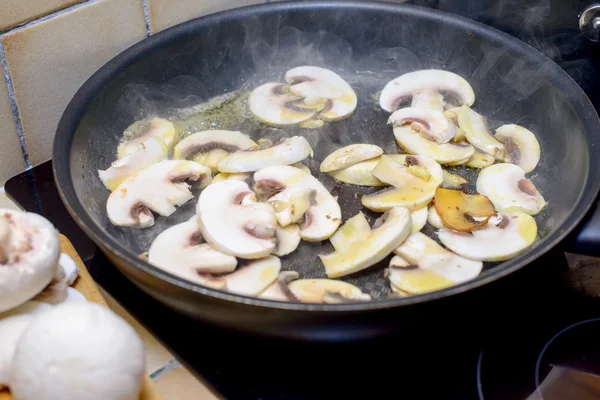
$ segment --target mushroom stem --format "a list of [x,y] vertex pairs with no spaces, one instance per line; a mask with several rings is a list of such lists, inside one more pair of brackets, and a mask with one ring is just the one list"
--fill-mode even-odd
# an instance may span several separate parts
[[11,232],[10,225],[8,219],[4,216],[0,216],[0,264],[5,264],[9,261],[10,243]]

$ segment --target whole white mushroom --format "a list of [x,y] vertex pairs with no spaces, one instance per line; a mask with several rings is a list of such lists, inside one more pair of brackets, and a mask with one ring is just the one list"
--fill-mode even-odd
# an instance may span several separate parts
[[67,302],[59,305],[35,318],[26,329],[17,344],[9,374],[9,386],[14,400],[138,400],[141,389],[145,368],[145,355],[143,343],[132,327],[108,308],[91,302]]

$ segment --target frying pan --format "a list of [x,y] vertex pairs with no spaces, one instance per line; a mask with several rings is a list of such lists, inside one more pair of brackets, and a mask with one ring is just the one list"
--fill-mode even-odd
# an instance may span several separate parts
[[[600,123],[595,110],[579,86],[557,65],[521,41],[482,24],[450,14],[412,6],[369,2],[280,2],[242,8],[195,19],[162,32],[127,49],[97,71],[76,93],[63,115],[55,136],[53,162],[55,177],[61,198],[77,223],[126,276],[148,294],[177,311],[205,321],[251,333],[306,339],[339,340],[371,337],[396,331],[407,325],[444,313],[444,307],[468,307],[495,282],[540,258],[575,229],[595,200],[600,184],[600,160],[593,152],[600,146]],[[536,133],[542,149],[541,162],[530,177],[549,203],[536,218],[541,236],[532,248],[507,262],[486,265],[478,278],[443,290],[405,298],[389,297],[389,283],[382,273],[390,258],[364,272],[343,279],[371,294],[375,300],[364,303],[336,304],[310,304],[276,302],[236,295],[187,282],[150,265],[139,257],[159,232],[194,215],[195,201],[188,203],[169,218],[158,218],[155,227],[139,230],[115,228],[108,221],[104,207],[109,193],[103,186],[96,171],[107,168],[114,159],[117,145],[127,125],[153,114],[176,121],[183,132],[214,128],[241,130],[256,139],[304,135],[316,151],[308,165],[317,176],[319,162],[333,150],[351,143],[376,143],[390,153],[398,152],[386,114],[377,105],[377,95],[386,82],[404,73],[423,68],[442,68],[459,74],[469,80],[476,94],[475,110],[488,117],[491,129],[508,122],[524,125]],[[286,70],[297,65],[319,65],[341,74],[357,92],[358,108],[352,117],[317,130],[267,127],[247,116],[242,97],[257,85],[270,81],[281,81]],[[316,254],[327,249],[327,243],[303,243],[295,253],[282,259],[284,269],[298,270],[302,277],[325,277]],[[363,210],[355,193],[367,193],[370,189],[338,185],[323,174],[318,177],[339,198],[344,220]]]

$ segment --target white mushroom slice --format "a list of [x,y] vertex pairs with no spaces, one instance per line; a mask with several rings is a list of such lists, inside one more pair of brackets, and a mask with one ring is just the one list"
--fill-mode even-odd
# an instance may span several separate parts
[[288,287],[295,297],[302,302],[309,303],[318,303],[333,302],[338,302],[343,299],[348,302],[368,301],[371,300],[371,296],[363,292],[357,287],[353,285],[339,280],[327,279],[301,279],[289,283]]
[[456,232],[445,228],[438,231],[438,236],[441,242],[448,248],[458,254],[474,260],[489,261],[503,261],[515,257],[533,245],[537,236],[537,225],[534,218],[527,214],[518,212],[516,213],[499,213],[497,217],[492,217],[484,228],[476,230],[468,234]]
[[455,135],[454,125],[448,121],[442,112],[435,110],[424,108],[409,107],[402,108],[394,112],[388,119],[388,124],[395,126],[401,126],[409,123],[412,129],[420,132],[426,139],[434,141],[441,144],[449,142]]
[[168,154],[168,149],[161,138],[150,138],[145,141],[138,144],[138,150],[130,153],[112,163],[108,169],[104,170],[98,170],[99,178],[107,189],[112,191],[128,177],[140,171],[149,166],[166,159]]
[[296,224],[292,224],[283,228],[279,226],[276,227],[275,238],[276,236],[276,248],[273,254],[280,257],[287,255],[291,253],[296,250],[301,240],[300,231],[300,227]]
[[209,243],[203,243],[197,217],[195,216],[187,221],[173,226],[160,233],[151,244],[148,254],[148,262],[166,271],[185,279],[204,273],[220,274],[234,271],[237,265],[237,258],[216,250]]
[[254,174],[256,190],[271,196],[268,201],[275,209],[275,215],[282,226],[291,221],[297,220],[303,209],[293,205],[296,198],[301,199],[303,194],[310,193],[309,206],[304,215],[304,222],[301,226],[300,234],[303,240],[314,242],[328,239],[337,229],[341,223],[341,210],[337,201],[329,192],[315,177],[308,175],[296,168],[289,166],[275,166],[262,169]]
[[437,212],[435,206],[430,206],[428,210],[427,222],[431,225],[436,228],[441,229],[445,227],[441,218]]
[[493,165],[482,170],[478,177],[476,187],[478,192],[487,197],[494,205],[497,211],[504,212],[523,212],[532,215],[538,214],[547,204],[543,197],[537,190],[532,182],[528,179],[526,179],[524,171],[518,166],[514,164],[503,163]]
[[233,180],[246,181],[251,175],[251,173],[217,173],[213,178],[211,182],[211,184],[213,184],[220,181],[227,180]]
[[402,258],[394,257],[391,262],[389,278],[392,285],[408,294],[416,294],[429,292],[445,288],[471,280],[479,275],[483,266],[482,262],[464,258],[445,249],[436,242],[420,232],[412,233],[394,252]]
[[460,189],[463,185],[468,183],[468,181],[459,175],[451,173],[443,169],[443,181],[440,187],[448,189]]
[[[324,265],[326,274],[330,278],[339,278],[365,269],[377,263],[387,256],[406,239],[412,229],[412,221],[410,213],[406,208],[394,207],[382,215],[376,223],[368,236],[351,241],[350,248],[345,245],[343,249],[336,248],[333,253],[319,256]],[[366,218],[360,212],[355,218]]]
[[312,173],[308,166],[304,165],[306,164],[298,163],[293,163],[295,164],[291,164],[291,166],[297,168],[301,170],[308,175],[312,175]]
[[436,188],[440,185],[443,180],[443,175],[441,169],[438,164],[439,171],[432,174],[428,171],[435,171],[434,167],[426,168],[428,175],[423,178],[413,175],[409,169],[413,166],[425,166],[426,156],[409,156],[405,158],[410,161],[410,168],[404,165],[387,156],[382,156],[377,166],[373,169],[372,173],[376,178],[395,187],[387,188],[373,194],[366,195],[362,197],[362,204],[371,210],[376,211],[385,211],[393,207],[405,207],[412,211],[419,209],[428,205],[434,197]]
[[286,85],[281,83],[271,82],[262,85],[253,90],[248,99],[249,108],[254,117],[265,124],[277,126],[294,125],[310,119],[316,114],[317,109],[305,108],[302,105],[302,98],[291,94],[287,92]]
[[421,231],[427,222],[428,215],[428,211],[427,207],[423,207],[414,211],[411,213],[412,227],[412,232],[417,232]]
[[473,146],[467,144],[445,143],[441,144],[427,139],[409,126],[397,126],[393,130],[396,141],[400,147],[408,153],[418,155],[424,155],[429,157],[441,164],[447,164],[465,162],[472,156],[475,150]]
[[190,186],[185,181],[197,182],[197,186],[202,187],[206,186],[211,180],[211,174],[210,169],[193,161],[177,160],[165,160],[148,167],[141,171],[129,177],[118,186],[109,196],[106,207],[108,217],[113,225],[140,228],[145,228],[154,225],[154,217],[151,211],[163,216],[168,216],[176,211],[176,206],[180,206],[194,198],[190,190]]
[[464,165],[471,168],[477,168],[481,169],[487,167],[491,165],[496,161],[495,157],[489,154],[480,152],[476,150],[474,154],[471,157]]
[[221,160],[218,165],[219,171],[231,173],[238,172],[253,172],[266,167],[293,164],[303,160],[309,156],[313,157],[313,151],[309,143],[304,137],[298,136],[283,139],[278,143],[268,148],[256,150],[244,150],[233,153]]
[[118,147],[117,158],[120,159],[127,155],[138,151],[139,144],[144,143],[151,138],[160,139],[168,149],[174,145],[176,138],[175,126],[170,121],[160,118],[153,118],[147,121],[139,121],[133,124],[129,129],[133,128],[134,132],[130,134],[126,133],[127,141],[121,143]]
[[298,301],[295,295],[290,290],[288,285],[293,281],[299,278],[299,274],[294,271],[284,271],[279,273],[277,280],[273,283],[265,290],[261,293],[260,293],[258,297],[263,299],[283,301]]
[[346,146],[336,150],[326,157],[320,166],[320,172],[329,172],[346,168],[366,160],[373,159],[383,154],[383,150],[379,146],[368,144],[355,144]]
[[491,134],[488,128],[486,119],[482,116],[467,106],[462,106],[458,112],[458,119],[459,125],[465,132],[467,140],[475,147],[481,151],[500,159],[504,152],[504,145]]
[[216,249],[226,254],[248,259],[255,259],[265,257],[272,253],[275,249],[275,232],[277,224],[274,208],[270,204],[258,203],[255,194],[245,182],[234,180],[225,180],[209,186],[200,194],[197,206],[197,211],[200,229],[206,241]]
[[406,99],[424,92],[428,92],[449,93],[460,105],[464,104],[471,106],[475,100],[475,95],[470,85],[465,79],[458,75],[448,71],[432,69],[411,72],[404,74],[392,80],[386,84],[380,95],[379,101],[381,108],[390,113],[396,111],[399,105]]
[[372,233],[371,227],[362,212],[360,212],[349,219],[331,236],[330,241],[334,248],[338,252],[345,252],[352,248],[355,242],[363,243]]
[[224,290],[236,294],[252,296],[257,296],[272,284],[278,277],[281,267],[281,262],[279,258],[274,256],[269,256],[258,260],[255,260],[246,265],[240,267],[234,272],[222,277],[226,283]]
[[52,280],[57,272],[60,249],[60,243],[56,229],[48,220],[36,214],[5,209],[0,209],[0,312],[3,312],[27,302],[43,290]]
[[413,94],[411,103],[411,107],[426,108],[442,112],[444,111],[445,103],[443,95],[438,92],[434,90],[424,90]]
[[338,181],[350,184],[364,186],[387,186],[387,184],[374,177],[372,174],[372,170],[376,167],[381,158],[377,157],[369,160],[363,161],[343,169],[329,172],[329,175]]
[[301,66],[286,71],[285,78],[289,85],[289,93],[303,98],[303,107],[317,107],[317,109],[323,107],[320,111],[319,118],[328,122],[341,120],[351,115],[357,107],[357,97],[355,92],[349,84],[341,77],[332,71],[323,68],[312,66]]
[[246,150],[258,145],[248,136],[238,131],[218,130],[208,130],[195,133],[185,138],[174,147],[174,159],[191,159],[208,167],[214,172],[217,172],[217,164],[224,158],[231,153],[241,150]]
[[521,126],[512,124],[500,126],[496,131],[496,138],[503,143],[505,147],[504,160],[506,162],[515,164],[523,169],[526,174],[533,171],[539,162],[540,158],[540,146],[538,141],[533,133],[527,129]]

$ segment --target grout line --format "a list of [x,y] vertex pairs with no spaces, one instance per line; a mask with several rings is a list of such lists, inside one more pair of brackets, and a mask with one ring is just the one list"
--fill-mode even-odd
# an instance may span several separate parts
[[167,373],[176,368],[181,367],[181,364],[175,359],[173,359],[166,364],[150,374],[150,377],[153,381],[157,379],[161,376]]
[[10,75],[2,41],[0,39],[0,62],[6,83],[13,116],[19,138],[20,145],[27,170],[31,169],[32,166],[26,144],[21,121],[17,105],[11,78]]
[[10,28],[4,31],[0,31],[0,36],[7,33],[21,30],[38,23],[43,22],[50,19],[77,9],[83,7],[88,4],[95,2],[99,0],[86,0],[84,1],[65,8],[55,11],[49,14],[43,16]]
[[150,24],[150,20],[149,7],[148,0],[142,0],[143,6],[143,10],[145,22],[146,30],[146,36],[149,37],[152,35],[151,30]]

